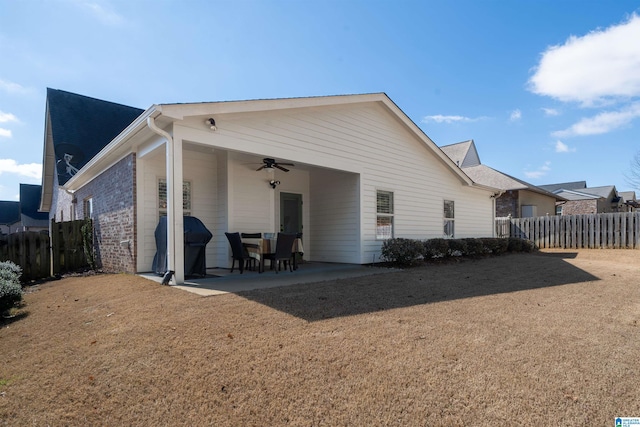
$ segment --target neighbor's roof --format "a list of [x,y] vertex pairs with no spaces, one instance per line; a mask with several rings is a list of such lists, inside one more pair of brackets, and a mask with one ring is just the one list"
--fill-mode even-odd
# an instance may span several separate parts
[[21,219],[24,226],[47,226],[48,224],[49,217],[47,212],[39,212],[40,201],[41,197],[41,185],[20,184],[20,209]]
[[623,192],[619,192],[619,195],[623,197],[625,201],[634,201],[636,200],[636,196],[635,191],[621,191]]
[[597,200],[603,197],[593,194],[586,193],[582,191],[572,190],[557,190],[556,195],[561,196],[570,201],[585,200]]
[[485,165],[481,164],[478,153],[473,140],[466,141],[441,147],[442,151],[458,165],[463,171],[468,176],[476,183],[505,191],[510,190],[527,190],[551,197],[557,200],[565,200],[564,198],[519,179],[503,173]]
[[20,203],[16,201],[0,201],[0,224],[5,225],[11,225],[16,223],[20,221]]
[[481,164],[478,153],[473,140],[466,141],[440,147],[448,157],[452,159],[458,166],[462,168],[476,166]]
[[554,184],[540,185],[538,187],[551,192],[554,192],[558,190],[579,190],[587,188],[586,181],[577,181],[575,182],[558,183]]
[[55,154],[58,181],[61,186],[74,174],[67,171],[67,165],[63,158],[66,153],[74,156],[70,162],[77,170],[83,166],[145,110],[140,109],[55,89],[47,88],[47,105]]
[[479,165],[462,169],[474,182],[507,191],[510,190],[527,190],[559,200],[564,200],[564,197],[552,193],[514,177],[511,176],[498,171],[485,165]]

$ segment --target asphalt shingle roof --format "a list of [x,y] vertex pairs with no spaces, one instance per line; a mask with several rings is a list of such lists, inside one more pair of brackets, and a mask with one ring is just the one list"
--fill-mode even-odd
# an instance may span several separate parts
[[47,103],[56,158],[59,184],[63,184],[73,176],[64,160],[65,153],[73,156],[69,163],[76,169],[81,168],[114,138],[141,114],[144,110],[55,89],[47,88]]
[[20,203],[16,201],[0,201],[0,224],[7,225],[12,225],[20,220]]

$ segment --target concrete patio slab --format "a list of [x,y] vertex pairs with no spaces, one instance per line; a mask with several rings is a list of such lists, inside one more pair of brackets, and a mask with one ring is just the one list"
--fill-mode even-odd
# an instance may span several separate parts
[[[397,271],[397,269],[348,264],[305,262],[299,266],[298,270],[291,272],[285,270],[277,273],[272,270],[267,270],[263,273],[245,270],[242,275],[237,268],[232,274],[229,269],[217,268],[207,270],[207,277],[187,279],[183,285],[170,285],[176,288],[203,296],[211,296],[267,288],[340,279],[354,277],[381,274]],[[162,277],[152,273],[143,273],[139,276],[161,283]]]

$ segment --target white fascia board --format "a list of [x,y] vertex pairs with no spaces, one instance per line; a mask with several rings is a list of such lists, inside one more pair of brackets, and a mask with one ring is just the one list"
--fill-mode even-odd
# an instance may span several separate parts
[[383,93],[374,93],[370,94],[344,95],[292,98],[270,99],[239,101],[230,101],[195,103],[173,104],[162,104],[158,106],[158,111],[161,111],[163,116],[177,120],[181,120],[189,116],[200,116],[222,114],[274,111],[287,109],[316,107],[340,105],[369,102],[382,101],[389,98]]
[[[64,190],[74,191],[85,185],[122,158],[122,150],[125,149],[135,135],[147,127],[146,121],[148,116],[156,116],[160,114],[157,110],[157,106],[153,105],[139,116],[86,164],[72,177],[63,185]],[[132,147],[128,150],[124,150],[128,153]]]

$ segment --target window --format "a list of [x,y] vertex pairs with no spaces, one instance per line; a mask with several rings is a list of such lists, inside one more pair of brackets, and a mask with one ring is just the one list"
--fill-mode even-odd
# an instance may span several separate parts
[[393,237],[393,216],[394,212],[393,201],[393,193],[386,191],[377,191],[377,214],[376,239],[388,239]]
[[556,205],[555,210],[556,208],[556,215],[562,215],[563,207],[562,205]]
[[93,201],[92,197],[88,198],[83,201],[83,207],[84,217],[85,219],[89,218],[93,218]]
[[454,238],[455,233],[454,230],[455,213],[454,212],[454,201],[446,200],[444,202],[444,210],[443,214],[444,220],[444,238]]
[[[167,216],[167,182],[166,178],[160,178],[158,181],[158,192],[159,210],[160,216]],[[191,182],[187,181],[183,181],[183,205],[184,215],[190,215],[191,207]]]

